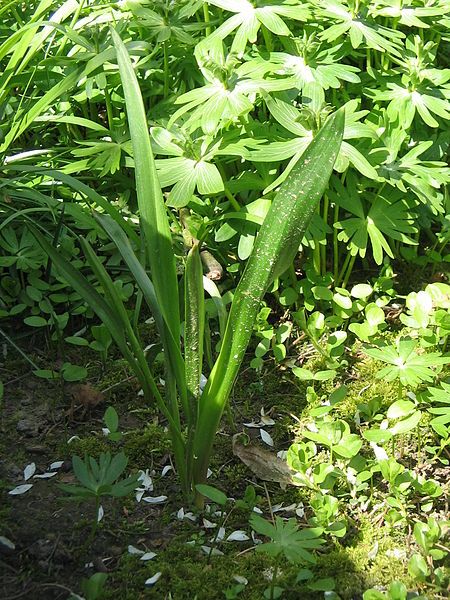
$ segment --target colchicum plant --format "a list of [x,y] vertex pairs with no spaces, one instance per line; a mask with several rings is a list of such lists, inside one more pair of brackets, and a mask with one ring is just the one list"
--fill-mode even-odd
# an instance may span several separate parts
[[[277,194],[261,227],[244,272],[234,294],[218,356],[202,393],[200,387],[203,365],[203,348],[205,317],[202,266],[200,255],[201,240],[194,240],[186,258],[184,278],[184,320],[179,313],[179,285],[167,211],[158,179],[141,91],[127,50],[116,31],[111,29],[123,88],[132,144],[140,219],[141,244],[144,250],[140,260],[133,249],[134,239],[129,238],[119,219],[106,214],[95,213],[95,218],[116,245],[152,312],[163,345],[166,371],[165,397],[161,394],[146,358],[144,350],[112,280],[86,238],[81,237],[80,242],[95,276],[96,285],[90,282],[58,253],[57,249],[33,226],[32,231],[59,271],[96,313],[106,326],[138,378],[147,398],[153,398],[168,421],[176,464],[184,493],[190,497],[195,491],[195,486],[205,480],[215,434],[248,345],[263,296],[274,279],[286,270],[295,256],[307,226],[325,189],[341,146],[345,117],[344,108],[330,115],[290,173]],[[200,506],[204,500],[198,492],[195,500]],[[103,295],[96,290],[99,285]]]

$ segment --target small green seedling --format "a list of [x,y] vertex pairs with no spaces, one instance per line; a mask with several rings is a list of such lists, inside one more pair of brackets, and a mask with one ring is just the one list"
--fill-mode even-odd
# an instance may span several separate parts
[[116,442],[122,440],[122,433],[118,430],[119,422],[119,418],[117,412],[114,407],[110,406],[106,410],[103,417],[106,427],[102,430],[107,436],[109,440]]
[[96,600],[101,597],[103,591],[105,586],[108,575],[104,573],[99,572],[94,574],[88,579],[83,579],[81,585],[82,590],[85,600]]
[[138,486],[138,479],[136,475],[119,480],[127,465],[128,459],[125,454],[121,452],[113,456],[109,452],[100,454],[98,463],[92,456],[86,456],[84,460],[77,456],[73,456],[72,461],[74,473],[81,485],[67,484],[58,485],[62,490],[71,495],[73,499],[80,501],[95,499],[95,514],[89,539],[90,543],[96,532],[98,524],[103,516],[103,510],[100,504],[101,498],[106,496],[123,497],[132,493]]
[[263,593],[266,599],[273,600],[282,596],[283,589],[276,585],[281,561],[283,558],[294,564],[313,564],[317,561],[311,551],[320,547],[325,542],[321,537],[323,529],[319,527],[299,529],[297,522],[294,518],[285,521],[279,517],[275,517],[275,524],[271,523],[257,514],[252,514],[250,518],[250,525],[256,532],[270,538],[271,541],[256,546],[256,551],[265,553],[276,559],[270,587]]

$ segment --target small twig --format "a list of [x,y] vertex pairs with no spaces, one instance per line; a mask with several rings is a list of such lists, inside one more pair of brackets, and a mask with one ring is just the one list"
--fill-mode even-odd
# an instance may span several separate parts
[[33,371],[29,371],[11,380],[4,383],[5,387],[16,382],[21,380],[29,376],[32,372]]
[[263,482],[264,487],[266,496],[267,499],[270,512],[271,518],[273,525],[275,525],[274,512],[273,514],[272,506],[266,483],[267,482]]
[[121,381],[113,384],[104,389],[100,390],[102,394],[108,392],[116,387],[118,387],[124,384],[133,379],[135,379],[135,377],[136,376],[132,375]]

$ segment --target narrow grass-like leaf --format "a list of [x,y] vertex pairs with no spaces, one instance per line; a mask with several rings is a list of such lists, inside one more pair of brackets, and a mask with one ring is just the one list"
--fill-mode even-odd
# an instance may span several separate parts
[[173,336],[165,321],[165,316],[160,308],[153,284],[136,256],[126,235],[118,223],[117,223],[107,215],[101,215],[96,213],[95,218],[101,225],[117,247],[122,257],[132,273],[135,280],[144,296],[151,311],[155,319],[155,322],[166,352],[171,364],[176,378],[184,408],[188,410],[187,403],[184,365],[179,345]]
[[141,220],[152,278],[159,304],[174,338],[180,339],[180,323],[177,275],[170,230],[164,201],[158,179],[150,141],[149,129],[141,93],[135,72],[126,48],[117,32],[111,28],[124,93],[135,166],[136,190]]

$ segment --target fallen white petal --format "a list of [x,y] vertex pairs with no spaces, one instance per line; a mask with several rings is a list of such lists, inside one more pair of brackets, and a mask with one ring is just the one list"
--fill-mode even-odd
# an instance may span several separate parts
[[212,473],[213,474],[211,470],[211,469],[208,468],[207,473],[207,478],[211,477]]
[[7,493],[10,495],[20,495],[25,493],[30,490],[33,486],[33,484],[23,484],[18,486],[12,490]]
[[46,473],[34,475],[33,478],[44,479],[48,479],[58,474],[55,472],[46,472]]
[[214,540],[221,541],[224,539],[225,535],[225,529],[224,527],[220,527],[218,531],[216,537],[215,535]]
[[145,585],[147,586],[151,586],[155,584],[160,578],[162,574],[161,572],[157,572],[155,575],[145,581]]
[[103,519],[104,515],[104,510],[102,506],[103,505],[100,505],[98,511],[97,518],[97,522],[99,522]]
[[255,506],[254,508],[253,506],[253,512],[254,512],[258,514],[263,514],[263,512],[260,508]]
[[149,475],[149,471],[147,468],[146,471],[141,470],[139,471],[140,475],[139,474],[138,481],[140,481],[139,489],[143,488],[145,490],[149,491],[153,491],[153,484],[151,476]]
[[105,437],[106,437],[111,433],[109,429],[110,428],[102,428],[102,432]]
[[222,552],[217,548],[210,549],[212,548],[210,547],[205,545],[200,547],[205,554],[215,556],[223,556],[223,552]]
[[246,541],[250,539],[248,535],[244,531],[240,530],[237,530],[233,532],[226,538],[226,541]]
[[143,496],[145,492],[145,490],[138,490],[136,493],[136,501],[139,502],[141,501]]
[[4,536],[0,536],[0,544],[6,547],[11,550],[14,550],[15,548],[15,544],[10,540]]
[[144,561],[148,561],[153,559],[156,555],[156,553],[152,552],[145,552],[140,558],[140,560]]
[[376,557],[378,553],[379,545],[378,541],[375,541],[374,545],[370,551],[368,552],[367,556],[369,560],[374,560]]
[[209,529],[215,528],[217,525],[217,524],[212,522],[207,519],[204,518],[203,521],[203,527]]
[[248,579],[242,576],[238,575],[233,575],[233,579],[238,583],[240,584],[247,585],[248,583]]
[[144,551],[137,548],[131,545],[129,545],[128,548],[128,553],[132,555],[144,555]]
[[154,497],[148,496],[143,498],[143,501],[148,503],[151,504],[157,504],[165,502],[167,500],[167,496],[163,495],[162,496]]
[[68,439],[67,443],[69,444],[73,442],[75,440],[80,440],[80,437],[76,435],[73,436],[72,436]]
[[33,461],[33,463],[28,464],[25,468],[23,473],[24,481],[26,481],[32,477],[36,471],[36,465]]
[[167,465],[162,469],[161,476],[165,476],[170,470],[174,470],[173,469],[172,465]]
[[247,423],[243,423],[243,425],[249,428],[258,428],[260,427],[262,423],[260,422],[245,422]]
[[64,463],[64,461],[56,461],[52,463],[51,463],[49,467],[50,470],[56,470],[60,468],[61,468]]
[[140,389],[137,394],[138,397],[144,396],[144,393],[143,389]]
[[377,460],[388,460],[388,456],[385,450],[374,442],[370,442],[370,445],[374,453]]
[[183,520],[184,518],[184,509],[183,507],[179,509],[177,513],[177,517],[179,520]]
[[270,417],[266,416],[262,416],[261,421],[265,426],[271,426],[275,425],[275,421]]
[[282,450],[278,452],[277,453],[277,457],[283,460],[286,460],[287,455],[287,451],[286,450]]
[[274,443],[272,438],[269,433],[264,430],[265,429],[260,429],[260,435],[263,442],[272,447],[273,447]]

